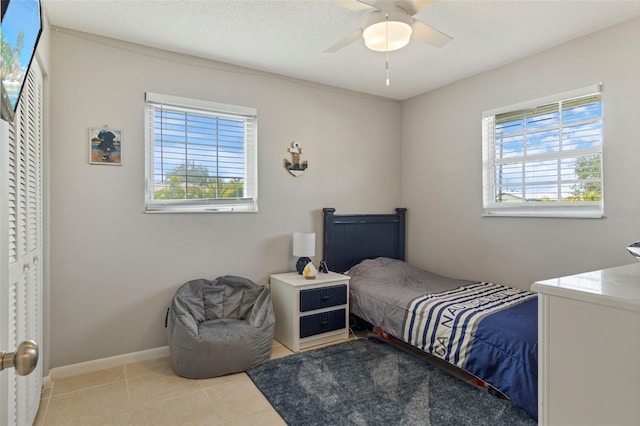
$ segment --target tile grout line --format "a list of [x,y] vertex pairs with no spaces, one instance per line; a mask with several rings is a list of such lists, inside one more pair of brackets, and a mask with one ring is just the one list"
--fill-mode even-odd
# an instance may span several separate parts
[[131,416],[131,421],[133,424],[133,405],[131,399],[131,394],[129,385],[129,381],[127,365],[126,364],[123,366],[124,370],[125,382],[125,386],[127,394],[128,405],[129,407],[129,412]]
[[126,381],[126,379],[122,379],[120,380],[116,380],[109,382],[81,388],[69,391],[55,395],[51,394],[50,398],[56,397],[55,398],[66,396],[76,393],[94,389]]
[[[44,426],[46,425],[46,418],[49,407],[49,405],[51,401],[52,392],[51,390],[48,398],[46,398],[46,405],[43,413],[42,414],[41,425]],[[40,403],[42,404],[42,399],[41,397]]]

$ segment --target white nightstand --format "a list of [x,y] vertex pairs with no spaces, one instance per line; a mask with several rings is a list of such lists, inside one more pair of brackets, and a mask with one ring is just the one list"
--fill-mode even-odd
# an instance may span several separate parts
[[348,338],[349,292],[349,276],[331,272],[318,274],[315,280],[308,280],[296,272],[270,275],[270,291],[276,320],[274,338],[295,352],[308,347],[337,340]]

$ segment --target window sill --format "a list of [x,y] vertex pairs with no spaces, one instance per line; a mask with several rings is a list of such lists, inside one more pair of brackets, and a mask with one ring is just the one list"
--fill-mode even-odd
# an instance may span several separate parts
[[144,213],[149,214],[199,214],[242,213],[240,214],[248,213],[257,213],[258,211],[257,207],[239,206],[214,206],[204,207],[200,206],[196,207],[188,207],[165,206],[161,207],[153,207],[151,208],[147,207],[144,211]]
[[539,211],[535,212],[527,211],[529,212],[519,211],[502,211],[498,212],[494,211],[493,212],[483,213],[481,217],[506,217],[529,218],[555,218],[578,219],[603,219],[607,217],[600,211],[581,212],[571,211]]
[[145,211],[142,213],[149,214],[209,214],[244,214],[257,213],[257,210],[250,211],[248,210],[221,210],[223,209],[216,210],[212,209],[210,210],[165,210],[159,211],[155,210],[151,211]]

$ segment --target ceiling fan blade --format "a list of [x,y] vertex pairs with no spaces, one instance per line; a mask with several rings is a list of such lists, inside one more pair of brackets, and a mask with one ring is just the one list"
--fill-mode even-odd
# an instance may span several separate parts
[[332,53],[356,41],[362,37],[362,29],[357,29],[349,35],[334,44],[325,50],[324,49],[324,53]]
[[412,39],[414,39],[436,47],[442,47],[451,41],[452,41],[452,38],[445,34],[429,26],[418,20],[414,19],[412,27],[413,29],[412,35]]
[[404,10],[412,16],[416,14],[422,10],[430,6],[439,0],[398,0],[397,4],[400,8]]
[[377,9],[366,1],[364,0],[331,0],[342,7],[355,12],[362,12],[366,11],[369,12],[373,11]]

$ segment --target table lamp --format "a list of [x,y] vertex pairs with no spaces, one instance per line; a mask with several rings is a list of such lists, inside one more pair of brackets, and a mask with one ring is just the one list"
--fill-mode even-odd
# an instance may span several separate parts
[[293,237],[293,255],[299,257],[296,264],[296,271],[301,275],[305,266],[312,260],[309,258],[315,255],[315,233],[294,232]]

